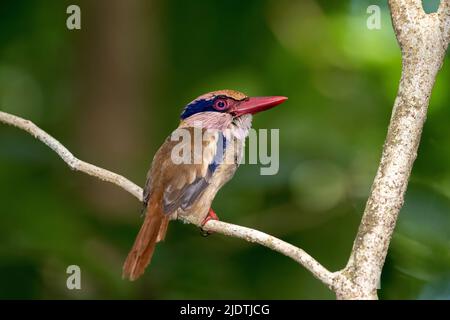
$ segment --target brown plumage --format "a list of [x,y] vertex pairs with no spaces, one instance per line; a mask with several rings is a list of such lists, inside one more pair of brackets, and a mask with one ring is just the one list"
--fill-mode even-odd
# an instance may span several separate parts
[[[168,138],[156,153],[149,171],[144,191],[144,203],[145,219],[132,248],[123,266],[123,278],[134,281],[142,274],[151,260],[157,243],[164,240],[168,227],[169,221],[176,218],[178,214],[186,214],[190,210],[182,210],[190,206],[202,193],[206,188],[211,177],[207,176],[207,168],[215,153],[215,150],[205,154],[200,163],[174,164],[171,159],[171,153],[173,148],[180,145],[180,141]],[[183,141],[191,144],[192,158],[194,157],[194,127],[182,127],[190,132],[191,141]],[[216,144],[216,140],[203,141],[203,148],[213,148]],[[196,210],[197,215],[206,216],[209,206],[204,210]],[[197,192],[189,192],[189,188],[194,190]],[[191,197],[185,198],[186,193]],[[201,130],[202,135],[205,130]]]
[[145,269],[150,262],[155,249],[156,243],[164,239],[169,219],[162,211],[160,204],[160,201],[151,201],[148,206],[144,221],[133,246],[127,257],[123,267],[123,278],[129,279],[133,281],[135,280],[144,273]]
[[[207,221],[206,217],[215,218],[210,213],[211,204],[217,192],[234,174],[240,162],[245,139],[251,126],[252,114],[268,109],[285,101],[286,97],[248,97],[242,93],[230,90],[221,90],[202,95],[187,105],[180,116],[181,120],[179,127],[166,140],[154,156],[151,168],[148,173],[143,195],[144,203],[145,219],[123,267],[123,277],[133,281],[143,274],[151,260],[157,243],[164,240],[170,220],[189,217],[189,221],[201,226]],[[200,130],[201,146],[200,150],[194,145]],[[173,154],[189,161],[178,162],[172,159]]]

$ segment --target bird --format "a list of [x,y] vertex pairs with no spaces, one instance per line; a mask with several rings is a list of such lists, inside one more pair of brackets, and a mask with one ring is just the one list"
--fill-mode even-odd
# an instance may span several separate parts
[[[287,97],[281,96],[249,97],[239,91],[229,90],[218,90],[201,95],[184,107],[180,116],[179,126],[169,136],[155,154],[143,190],[143,206],[144,220],[123,266],[123,278],[133,281],[139,278],[150,263],[157,243],[165,239],[169,221],[189,217],[189,221],[201,227],[211,220],[219,220],[211,205],[218,190],[232,178],[241,161],[246,139],[252,124],[252,115],[274,107],[286,101]],[[200,134],[201,140],[195,139],[196,134]],[[180,141],[180,137],[186,137]]]

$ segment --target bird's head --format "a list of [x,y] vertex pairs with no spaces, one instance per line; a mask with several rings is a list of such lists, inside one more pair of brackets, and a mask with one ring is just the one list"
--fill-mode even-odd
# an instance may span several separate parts
[[180,117],[182,121],[202,120],[206,120],[210,123],[219,122],[232,122],[244,116],[252,115],[262,111],[267,110],[278,105],[287,100],[287,98],[282,96],[254,97],[249,97],[240,92],[232,90],[219,90],[202,95],[191,102],[185,107]]

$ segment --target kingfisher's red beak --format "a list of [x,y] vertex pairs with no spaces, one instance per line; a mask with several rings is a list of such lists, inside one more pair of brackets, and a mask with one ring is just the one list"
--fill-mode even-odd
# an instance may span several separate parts
[[262,111],[267,110],[276,106],[282,103],[288,99],[287,97],[279,96],[272,96],[268,97],[251,97],[244,100],[236,104],[230,111],[234,116],[240,116],[246,114],[255,114]]

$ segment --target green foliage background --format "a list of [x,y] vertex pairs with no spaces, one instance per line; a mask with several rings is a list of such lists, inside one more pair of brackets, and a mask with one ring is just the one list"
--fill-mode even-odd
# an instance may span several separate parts
[[[380,155],[400,75],[400,54],[392,28],[386,1],[265,0],[133,1],[5,1],[0,2],[0,109],[33,120],[81,158],[120,173],[142,185],[152,156],[165,137],[177,126],[179,113],[183,105],[202,93],[223,88],[237,89],[251,95],[287,95],[290,100],[279,108],[255,117],[254,128],[280,128],[280,172],[274,176],[261,176],[257,165],[243,165],[230,183],[217,196],[213,206],[223,220],[257,228],[302,247],[332,271],[345,266]],[[0,297],[40,299],[171,298],[331,299],[333,294],[296,263],[267,249],[238,240],[215,235],[203,239],[195,227],[172,223],[166,241],[159,246],[152,264],[142,279],[133,283],[121,280],[121,266],[141,224],[140,204],[118,188],[69,170],[53,152],[23,132],[0,124]],[[383,273],[379,297],[386,299],[450,299],[450,93],[449,57],[438,76],[419,153]],[[70,31],[66,28],[66,7],[74,2],[81,6],[82,30]],[[66,289],[66,268],[73,263],[82,269],[82,291]],[[373,3],[381,7],[381,30],[368,30],[366,8]],[[434,11],[439,1],[426,1],[426,11]]]

